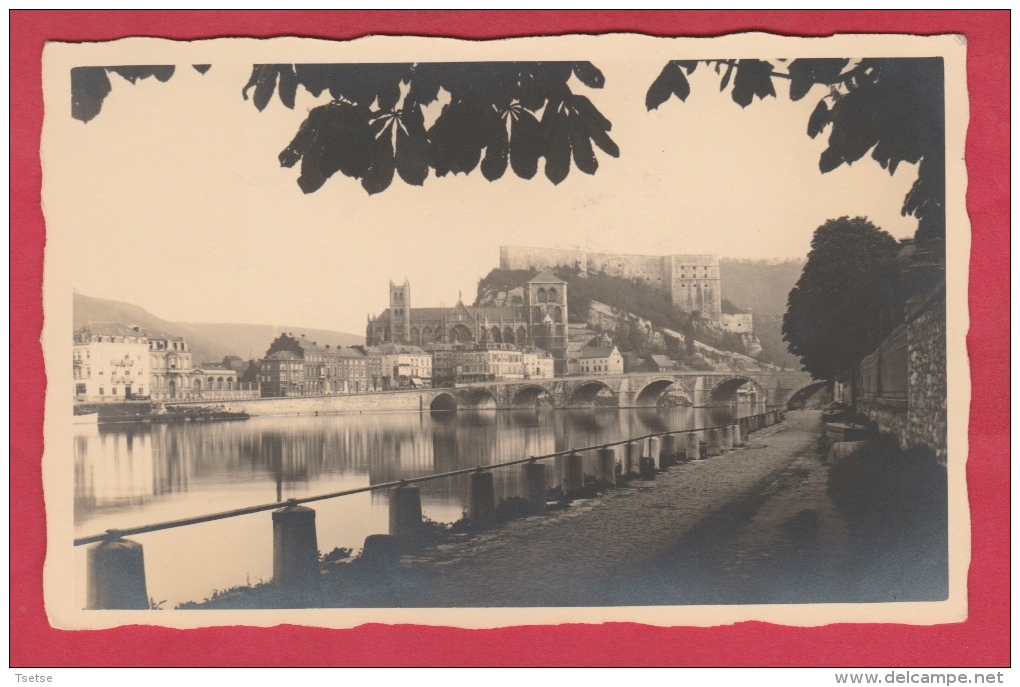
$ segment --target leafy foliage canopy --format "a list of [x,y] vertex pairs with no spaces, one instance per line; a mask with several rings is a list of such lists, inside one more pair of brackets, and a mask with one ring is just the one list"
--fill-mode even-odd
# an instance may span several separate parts
[[[509,167],[519,178],[533,179],[543,157],[545,176],[556,185],[567,177],[572,163],[582,172],[593,175],[599,166],[594,147],[616,158],[620,151],[608,134],[612,126],[587,97],[573,92],[569,83],[572,76],[589,88],[602,88],[606,79],[590,62],[483,62],[473,63],[345,64],[256,64],[242,95],[262,111],[276,92],[284,105],[293,109],[298,85],[317,97],[328,91],[330,102],[312,109],[293,140],[278,158],[285,168],[301,163],[299,185],[306,194],[317,190],[335,173],[358,179],[370,195],[390,187],[395,173],[408,185],[422,185],[432,169],[437,177],[460,173],[469,174],[480,166],[482,175],[491,182],[502,177]],[[425,109],[439,100],[443,91],[450,97],[433,123],[426,127]]]
[[[917,179],[903,201],[902,213],[919,219],[917,239],[937,239],[945,236],[944,68],[942,58],[904,58],[874,59],[812,58],[786,61],[786,72],[778,70],[771,62],[753,59],[700,61],[721,73],[720,90],[725,91],[732,79],[731,99],[744,108],[756,99],[777,96],[773,79],[789,79],[789,97],[795,101],[803,99],[816,84],[826,86],[829,92],[819,100],[808,120],[807,133],[813,139],[831,126],[827,147],[819,157],[819,169],[823,174],[858,161],[871,150],[871,157],[893,175],[900,163],[919,164]],[[670,61],[647,91],[646,109],[656,109],[673,96],[684,102],[691,92],[687,77],[698,67],[698,61]]]

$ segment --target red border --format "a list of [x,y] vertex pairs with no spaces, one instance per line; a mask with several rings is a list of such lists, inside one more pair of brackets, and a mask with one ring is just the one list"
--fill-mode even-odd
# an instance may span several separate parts
[[[10,666],[339,665],[621,665],[1009,666],[1009,409],[1001,400],[1009,398],[1009,11],[874,11],[478,12],[422,11],[319,12],[11,11],[11,367],[19,372],[11,381],[11,571]],[[659,35],[714,35],[746,30],[812,36],[852,32],[957,33],[967,36],[971,121],[966,144],[970,186],[967,198],[973,233],[970,310],[973,325],[968,337],[974,390],[968,470],[973,526],[973,561],[969,576],[970,618],[964,623],[938,626],[846,625],[817,628],[787,628],[752,622],[728,627],[659,629],[638,625],[531,627],[477,631],[375,625],[340,631],[294,627],[179,630],[144,627],[82,632],[57,631],[48,625],[43,606],[41,572],[46,546],[40,467],[45,378],[39,341],[42,323],[41,280],[45,234],[40,205],[41,51],[46,40],[104,40],[134,35],[189,39],[242,35],[260,37],[294,35],[344,39],[375,33],[488,38],[528,35],[628,31]]]

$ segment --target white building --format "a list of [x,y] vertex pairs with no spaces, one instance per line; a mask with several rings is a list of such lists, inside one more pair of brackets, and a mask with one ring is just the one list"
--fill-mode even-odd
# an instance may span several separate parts
[[406,388],[426,388],[431,386],[432,374],[432,356],[417,346],[406,344],[387,343],[367,349],[370,355],[378,355],[381,359],[381,373],[384,388],[388,390]]
[[149,395],[151,368],[149,339],[139,328],[116,323],[92,323],[75,332],[73,346],[73,372],[74,398],[76,402],[105,402],[131,400]]
[[457,383],[489,381],[519,380],[524,378],[523,356],[521,350],[512,344],[480,344],[458,350],[456,355]]
[[624,365],[622,356],[616,346],[585,347],[577,355],[577,374],[598,376],[623,374]]
[[524,378],[531,379],[537,379],[550,378],[554,377],[554,360],[550,354],[542,349],[533,347],[522,347],[522,362],[524,369]]
[[723,331],[741,334],[753,334],[753,315],[750,313],[722,313],[721,318],[720,325]]

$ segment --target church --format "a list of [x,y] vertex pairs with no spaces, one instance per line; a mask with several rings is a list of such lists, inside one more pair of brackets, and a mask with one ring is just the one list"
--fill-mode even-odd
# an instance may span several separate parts
[[547,271],[542,271],[524,284],[522,302],[514,305],[490,306],[466,306],[460,300],[453,308],[412,308],[410,283],[406,279],[402,285],[389,282],[389,307],[376,317],[369,317],[366,330],[366,343],[370,346],[392,343],[410,344],[426,348],[435,343],[454,344],[478,344],[497,343],[540,348],[552,354],[556,375],[566,374],[566,354],[568,333],[567,283]]

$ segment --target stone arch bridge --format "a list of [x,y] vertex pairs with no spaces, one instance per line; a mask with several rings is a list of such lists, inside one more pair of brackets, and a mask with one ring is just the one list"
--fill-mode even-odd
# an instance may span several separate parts
[[467,408],[513,408],[532,407],[540,401],[556,407],[582,407],[596,405],[627,407],[655,406],[666,393],[679,403],[696,407],[728,406],[738,399],[775,406],[784,405],[794,396],[806,391],[814,382],[808,373],[791,371],[762,371],[758,372],[690,372],[634,373],[620,375],[523,380],[479,383],[425,391],[424,405],[433,411],[448,411]]

